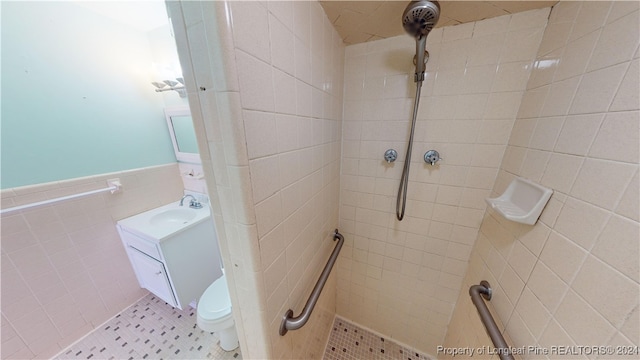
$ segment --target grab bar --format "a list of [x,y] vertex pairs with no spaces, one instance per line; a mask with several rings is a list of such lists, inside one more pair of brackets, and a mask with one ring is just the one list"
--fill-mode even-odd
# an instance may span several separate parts
[[511,353],[511,349],[507,344],[485,303],[482,299],[483,298],[490,302],[492,295],[492,290],[489,283],[483,279],[479,285],[474,285],[470,287],[469,294],[473,303],[476,307],[479,315],[484,326],[496,349],[501,360],[515,360]]
[[99,189],[76,194],[69,195],[65,196],[32,203],[4,209],[0,209],[0,214],[26,209],[30,208],[49,204],[62,201],[95,194],[110,191],[112,194],[120,190],[121,186],[120,180],[116,178],[117,179],[111,179],[107,181],[108,188]]
[[293,317],[293,310],[289,309],[284,315],[279,330],[279,334],[283,336],[290,330],[297,330],[306,324],[318,300],[322,290],[327,280],[344,242],[344,238],[336,228],[333,239],[338,241],[314,288],[307,301],[300,315]]

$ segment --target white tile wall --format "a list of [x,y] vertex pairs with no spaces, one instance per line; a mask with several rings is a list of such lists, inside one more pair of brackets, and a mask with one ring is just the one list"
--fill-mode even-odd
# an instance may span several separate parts
[[[338,284],[338,311],[340,315],[430,354],[442,343],[467,266],[467,262],[484,214],[484,198],[489,196],[499,169],[545,26],[549,8],[530,12],[435,30],[429,35],[427,47],[430,56],[418,114],[405,220],[398,222],[395,217],[395,199],[404,161],[415,91],[412,59],[415,50],[414,39],[404,36],[349,46],[346,51],[340,227],[345,230],[347,241],[341,257]],[[553,124],[541,124],[536,138],[540,148],[550,148],[547,134],[558,128]],[[444,159],[436,168],[424,164],[422,155],[430,149],[437,149]],[[504,276],[515,297],[521,286],[516,271]],[[384,162],[382,155],[387,148],[395,148],[399,154],[399,160],[390,165]],[[520,249],[512,261],[532,263],[526,249]],[[547,157],[530,153],[528,161],[539,163],[542,169]]]
[[[344,46],[318,2],[186,2],[169,4],[180,52],[182,67],[196,76],[186,76],[193,119],[207,132],[198,134],[200,144],[206,144],[208,159],[202,159],[210,191],[216,194],[219,206],[214,212],[224,262],[230,282],[230,289],[243,355],[248,358],[318,358],[322,356],[335,308],[335,276],[330,279],[311,319],[304,328],[281,337],[278,333],[281,317],[289,307],[299,314],[333,246],[331,233],[338,225],[339,170]],[[214,84],[207,84],[208,79],[215,79]]]
[[113,195],[108,192],[34,208],[3,214],[1,231],[2,323],[1,358],[6,359],[38,359],[51,357],[145,295],[147,291],[140,288],[116,230],[115,221],[180,199],[183,189],[177,164],[166,165],[2,190],[2,204],[5,208],[107,187],[107,179],[120,178],[122,191]]
[[[492,194],[500,194],[514,176],[530,177],[555,191],[536,226],[512,224],[490,210],[485,214],[447,335],[445,346],[490,346],[482,328],[477,326],[477,315],[468,298],[467,288],[485,278],[494,288],[494,297],[490,303],[498,322],[504,325],[510,344],[515,347],[527,346],[578,345],[640,345],[638,312],[640,292],[638,270],[640,226],[638,222],[638,126],[639,122],[637,82],[639,3],[561,1],[553,10],[538,52],[537,62],[547,61],[546,68],[534,67]],[[573,358],[624,358],[619,354],[602,356],[579,354]],[[528,252],[527,260],[501,262],[505,258],[519,257]],[[524,353],[521,358],[546,358],[538,354]],[[541,164],[529,162],[533,153]],[[558,358],[559,354],[548,354],[550,359]],[[499,234],[504,234],[505,240],[498,240]]]

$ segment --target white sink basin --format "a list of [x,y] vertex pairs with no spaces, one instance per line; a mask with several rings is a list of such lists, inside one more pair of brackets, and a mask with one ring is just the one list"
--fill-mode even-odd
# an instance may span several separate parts
[[207,219],[211,219],[209,207],[203,203],[203,208],[199,209],[188,208],[189,205],[179,206],[179,202],[176,202],[135,215],[117,222],[121,226],[127,228],[128,231],[135,233],[143,237],[155,240],[160,241]]
[[155,226],[162,226],[166,224],[187,224],[197,216],[196,210],[189,208],[176,208],[172,209],[168,209],[155,215],[150,218],[150,223]]

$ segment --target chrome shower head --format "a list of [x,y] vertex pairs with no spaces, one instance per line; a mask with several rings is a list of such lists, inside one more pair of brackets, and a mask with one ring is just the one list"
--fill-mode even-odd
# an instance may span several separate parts
[[411,1],[403,13],[402,20],[405,31],[416,39],[416,54],[414,61],[416,65],[415,82],[423,81],[425,77],[424,73],[427,56],[426,55],[426,37],[436,24],[439,18],[440,12],[440,7],[438,1],[431,1],[422,0],[418,1]]
[[436,1],[428,1],[423,0],[419,1],[411,1],[404,11],[402,17],[403,27],[408,34],[416,38],[420,38],[421,36],[425,36],[431,31],[438,21],[440,13],[440,4]]

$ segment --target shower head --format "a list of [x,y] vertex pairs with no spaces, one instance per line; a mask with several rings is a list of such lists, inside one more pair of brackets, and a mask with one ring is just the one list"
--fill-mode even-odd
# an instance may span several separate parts
[[431,1],[421,0],[419,1],[411,1],[403,13],[402,20],[405,31],[416,39],[416,55],[414,59],[416,65],[415,82],[423,81],[425,76],[424,74],[426,59],[426,37],[436,24],[439,18],[440,12],[440,7],[438,1]]
[[440,7],[438,1],[429,1],[422,0],[418,1],[411,1],[404,11],[402,18],[403,26],[406,32],[417,39],[428,34],[436,24],[439,18],[440,12]]

